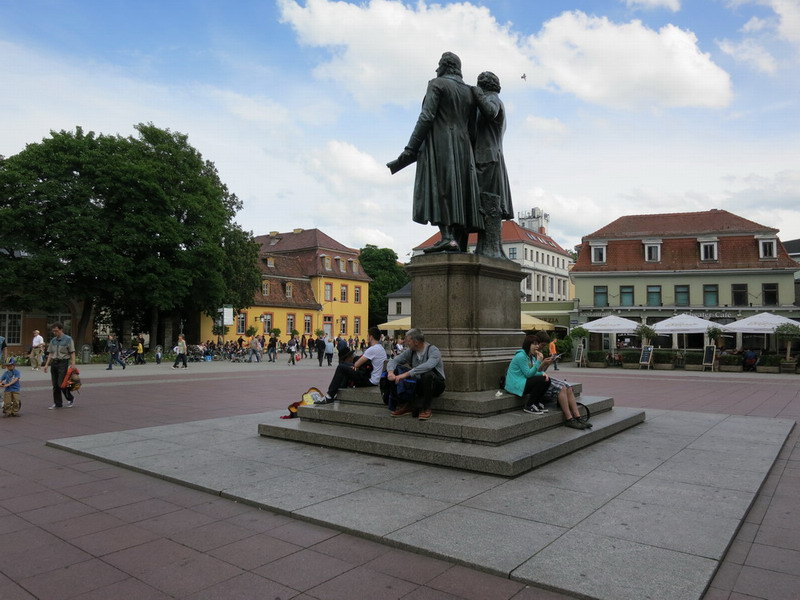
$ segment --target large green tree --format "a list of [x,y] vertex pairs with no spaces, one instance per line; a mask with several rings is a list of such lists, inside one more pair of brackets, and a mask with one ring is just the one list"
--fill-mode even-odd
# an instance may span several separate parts
[[202,311],[212,315],[226,302],[240,308],[249,305],[261,279],[256,264],[258,248],[251,236],[232,221],[241,204],[220,180],[215,166],[190,145],[186,135],[140,123],[135,137],[95,135],[78,128],[73,132],[51,132],[51,137],[30,145],[16,155],[0,161],[0,218],[2,222],[24,224],[0,241],[0,305],[19,310],[60,308],[68,297],[83,301],[84,311],[76,332],[81,339],[92,312],[103,313],[118,327],[124,319],[149,330],[155,340],[160,317]]
[[405,269],[398,261],[397,255],[393,250],[386,248],[379,248],[373,245],[368,245],[360,249],[360,255],[359,259],[366,273],[374,280],[370,285],[369,300],[369,325],[374,326],[387,321],[388,308],[387,303],[387,295],[403,287],[410,280]]

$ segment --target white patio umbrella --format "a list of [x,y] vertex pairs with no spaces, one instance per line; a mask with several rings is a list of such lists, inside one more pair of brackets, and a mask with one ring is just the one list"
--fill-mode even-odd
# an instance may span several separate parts
[[661,335],[666,335],[676,333],[705,333],[709,327],[717,327],[722,329],[721,325],[708,320],[687,314],[680,314],[656,323],[652,328]]
[[639,323],[629,319],[612,315],[592,321],[586,323],[581,326],[591,333],[608,333],[629,334],[634,332]]
[[764,312],[742,319],[721,327],[725,331],[743,333],[774,333],[775,328],[780,325],[785,323],[797,325],[800,324],[798,321],[768,312]]

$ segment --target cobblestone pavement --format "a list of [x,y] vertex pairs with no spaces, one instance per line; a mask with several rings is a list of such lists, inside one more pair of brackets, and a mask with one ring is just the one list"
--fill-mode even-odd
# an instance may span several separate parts
[[[414,554],[271,513],[44,446],[45,440],[251,413],[285,407],[310,386],[325,388],[334,369],[306,360],[293,367],[280,360],[274,364],[191,363],[186,371],[151,364],[108,371],[100,365],[82,367],[84,387],[72,409],[46,410],[52,402],[48,375],[24,369],[22,417],[0,421],[0,598],[104,599],[209,598],[385,599],[432,600],[557,599],[565,596]],[[797,598],[800,582],[800,456],[794,430],[707,593],[705,599]],[[560,375],[584,383],[586,394],[614,396],[618,405],[796,419],[800,411],[800,379],[796,376],[762,374],[658,372],[564,368]]]

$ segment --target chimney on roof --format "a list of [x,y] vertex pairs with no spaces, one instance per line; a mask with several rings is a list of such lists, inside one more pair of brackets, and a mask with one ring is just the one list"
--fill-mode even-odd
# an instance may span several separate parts
[[294,234],[299,234],[303,232],[304,230],[301,228],[297,228],[293,229],[293,231]]
[[269,234],[270,237],[274,237],[278,236],[279,232],[277,231],[271,231]]
[[547,234],[546,229],[546,227],[542,226],[541,225],[538,229],[538,232],[541,234],[545,235]]

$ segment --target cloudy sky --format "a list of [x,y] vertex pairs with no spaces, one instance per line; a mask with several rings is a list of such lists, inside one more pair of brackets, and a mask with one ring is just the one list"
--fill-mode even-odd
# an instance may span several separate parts
[[779,230],[783,240],[800,238],[800,0],[536,0],[409,1],[251,0],[5,0],[0,3],[0,154],[10,156],[54,130],[82,128],[100,133],[131,135],[135,123],[146,122],[188,134],[190,142],[217,165],[223,180],[245,203],[238,222],[256,234],[316,226],[352,248],[370,243],[395,249],[402,259],[435,229],[410,222],[413,166],[391,177],[385,163],[399,155],[413,128],[425,89],[443,50],[459,53],[468,84],[484,69],[499,75],[508,115],[505,152],[517,213],[538,206],[550,214],[550,234],[566,248],[621,215],[723,208]]

